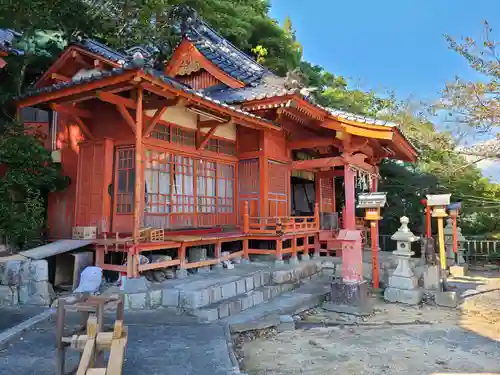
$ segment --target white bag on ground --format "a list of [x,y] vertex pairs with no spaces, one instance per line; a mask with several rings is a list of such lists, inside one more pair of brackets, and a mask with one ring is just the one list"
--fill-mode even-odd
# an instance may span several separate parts
[[83,293],[87,292],[90,293],[94,293],[98,291],[100,287],[102,281],[102,277],[103,273],[100,267],[93,266],[89,266],[82,271],[78,288],[75,289],[74,292],[79,293]]

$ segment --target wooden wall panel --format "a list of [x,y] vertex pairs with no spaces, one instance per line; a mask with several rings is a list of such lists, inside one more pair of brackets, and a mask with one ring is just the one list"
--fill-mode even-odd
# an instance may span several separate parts
[[320,206],[320,212],[326,212],[330,213],[335,212],[335,193],[334,178],[320,178],[320,195],[321,199]]
[[239,126],[237,130],[237,137],[238,151],[239,153],[252,152],[258,152],[260,148],[260,132],[256,130],[243,127]]
[[176,76],[176,80],[177,80],[187,85],[196,90],[203,89],[217,85],[218,85],[222,82],[216,78],[206,71],[207,70],[202,69],[202,70],[192,73],[193,74],[183,76],[181,75]]
[[243,214],[244,201],[248,201],[249,205],[249,216],[259,216],[259,197],[260,189],[259,180],[260,182],[259,173],[259,160],[257,159],[241,160],[238,166],[238,196],[240,211],[239,218],[240,222]]
[[272,159],[283,160],[289,160],[288,153],[286,143],[285,132],[267,131],[265,134],[266,153],[268,157]]

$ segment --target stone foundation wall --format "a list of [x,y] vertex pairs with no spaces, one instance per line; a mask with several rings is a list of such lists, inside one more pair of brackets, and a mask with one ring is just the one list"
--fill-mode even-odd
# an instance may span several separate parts
[[46,260],[27,260],[10,260],[3,262],[0,261],[0,306],[36,305],[43,306],[49,306],[55,297],[55,294],[49,280],[49,275],[48,264]]

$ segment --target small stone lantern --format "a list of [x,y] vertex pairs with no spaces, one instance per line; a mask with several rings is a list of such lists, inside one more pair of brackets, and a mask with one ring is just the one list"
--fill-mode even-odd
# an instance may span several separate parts
[[397,250],[392,253],[397,256],[398,264],[396,269],[389,279],[389,284],[384,293],[385,300],[392,302],[398,302],[412,305],[417,304],[422,300],[423,292],[418,286],[418,281],[413,272],[410,266],[410,258],[415,253],[411,251],[411,244],[420,239],[412,233],[408,227],[409,219],[405,217],[400,218],[401,226],[391,239],[397,241]]

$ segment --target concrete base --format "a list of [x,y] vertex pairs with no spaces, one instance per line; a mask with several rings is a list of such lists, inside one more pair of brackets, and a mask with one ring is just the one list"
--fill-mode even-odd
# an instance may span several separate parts
[[370,315],[373,311],[373,300],[369,297],[368,281],[363,281],[356,283],[348,283],[341,280],[331,282],[331,302],[324,305],[324,308],[331,311],[356,315]]
[[187,270],[185,269],[178,269],[176,272],[176,278],[178,279],[182,279],[187,277]]
[[308,254],[302,254],[301,259],[301,261],[306,261],[311,260],[311,256]]
[[389,302],[397,302],[405,304],[412,305],[418,304],[422,301],[423,293],[422,289],[417,288],[410,290],[401,289],[393,287],[387,287],[384,292],[384,299]]
[[274,261],[274,265],[277,266],[281,266],[285,264],[286,263],[282,260],[278,260],[278,259]]
[[300,264],[299,263],[299,261],[297,257],[291,257],[289,260],[289,264],[296,265]]
[[248,259],[242,258],[241,264],[250,264],[250,260]]
[[468,267],[467,263],[463,265],[456,265],[449,268],[449,273],[450,271],[451,276],[456,277],[463,277],[467,275]]

